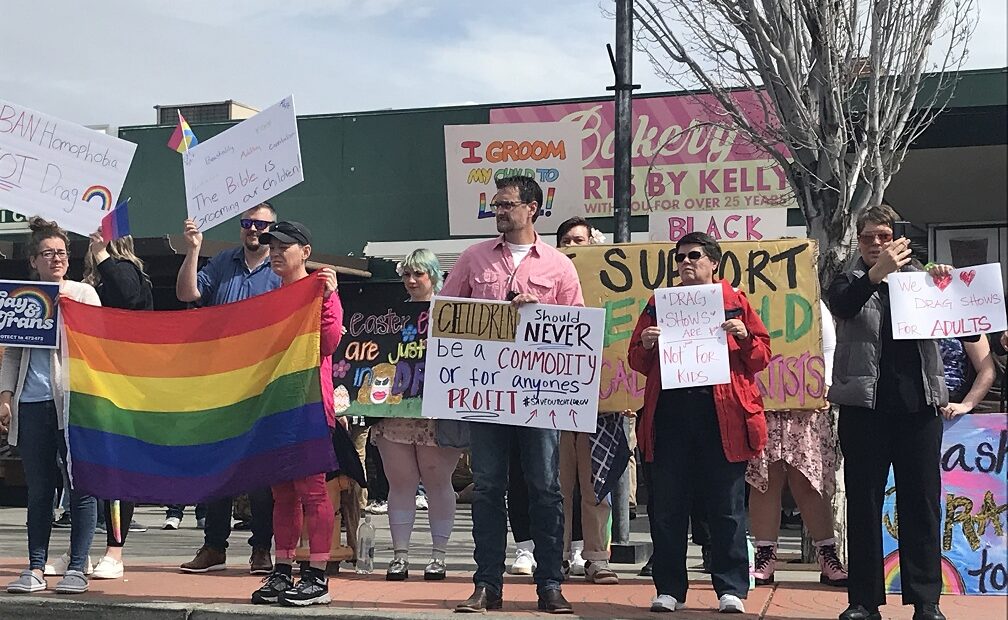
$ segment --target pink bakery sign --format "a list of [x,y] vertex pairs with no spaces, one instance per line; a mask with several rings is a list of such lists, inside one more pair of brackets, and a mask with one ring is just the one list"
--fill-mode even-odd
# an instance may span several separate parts
[[[797,206],[782,169],[764,153],[743,138],[740,132],[726,126],[727,116],[716,114],[715,99],[709,95],[679,95],[633,99],[632,179],[632,211],[636,216],[663,211],[776,208]],[[584,184],[583,203],[580,208],[570,204],[570,214],[595,217],[611,215],[614,193],[613,172],[614,146],[614,102],[568,103],[491,109],[490,123],[570,122],[577,125],[581,131]],[[734,94],[754,119],[763,114],[754,91],[741,91]]]

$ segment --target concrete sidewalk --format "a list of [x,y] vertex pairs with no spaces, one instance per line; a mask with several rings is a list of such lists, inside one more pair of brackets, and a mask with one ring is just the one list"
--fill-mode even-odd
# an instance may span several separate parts
[[[247,532],[232,533],[228,570],[201,575],[180,574],[177,564],[189,560],[203,541],[190,512],[179,530],[130,533],[125,550],[126,574],[122,580],[92,580],[89,594],[65,597],[48,591],[29,596],[0,593],[0,618],[137,618],[166,619],[315,617],[364,618],[460,618],[450,610],[472,592],[471,523],[467,506],[460,505],[454,536],[448,553],[449,578],[442,582],[423,582],[422,572],[430,542],[425,513],[419,513],[413,541],[414,573],[407,582],[385,582],[383,569],[392,555],[386,517],[374,517],[379,534],[375,574],[363,576],[346,569],[329,580],[333,604],[304,610],[281,607],[265,607],[248,605],[250,593],[259,586],[261,578],[247,574]],[[778,571],[778,586],[758,588],[750,593],[744,618],[787,619],[791,618],[834,619],[846,605],[846,591],[818,585],[818,573],[800,565],[785,567],[800,569]],[[596,586],[576,577],[564,585],[564,595],[574,604],[574,618],[655,618],[647,609],[655,591],[650,579],[635,576],[639,566],[615,565],[622,583],[611,586]],[[0,508],[0,586],[13,578],[26,567],[25,509]],[[950,619],[980,620],[1006,617],[1008,602],[1004,597],[943,597],[941,606]],[[537,611],[535,589],[528,577],[506,576],[504,611],[490,614],[501,617],[527,617],[548,615]],[[707,575],[691,572],[691,588],[686,609],[675,616],[686,618],[714,618],[717,602]],[[911,618],[912,608],[899,607],[899,597],[890,597],[891,605],[883,609],[884,618]],[[141,508],[136,519],[150,526],[160,527],[164,513],[153,508]],[[67,548],[69,530],[54,530],[50,553],[54,557]],[[633,521],[633,538],[646,537],[646,518]],[[784,553],[796,553],[798,541],[793,531],[784,541]],[[96,537],[91,556],[96,562],[104,550],[104,536]],[[699,549],[691,548],[690,567],[699,564]],[[51,588],[58,578],[48,578]]]

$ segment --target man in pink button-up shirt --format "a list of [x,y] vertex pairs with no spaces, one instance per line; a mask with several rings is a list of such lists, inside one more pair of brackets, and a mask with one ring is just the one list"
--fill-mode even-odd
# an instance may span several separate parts
[[[473,579],[476,589],[471,597],[456,607],[457,612],[481,612],[487,609],[499,609],[502,603],[503,575],[506,552],[506,524],[505,495],[508,484],[508,462],[512,441],[519,446],[529,492],[529,507],[536,565],[534,577],[537,587],[539,609],[555,613],[570,613],[571,607],[560,592],[563,539],[563,513],[559,479],[559,434],[557,430],[471,422],[472,468],[475,490],[472,508],[476,569]],[[440,296],[511,301],[516,307],[530,302],[583,307],[583,296],[577,273],[570,259],[540,239],[533,227],[542,205],[542,190],[532,178],[518,176],[496,180],[498,190],[491,203],[501,237],[476,244],[463,252],[447,279]]]

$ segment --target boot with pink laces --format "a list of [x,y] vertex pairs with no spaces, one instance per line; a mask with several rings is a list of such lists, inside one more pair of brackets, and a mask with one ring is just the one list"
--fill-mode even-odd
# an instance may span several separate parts
[[838,557],[836,548],[835,539],[831,538],[826,540],[815,543],[817,559],[821,570],[820,582],[826,585],[838,587],[846,587],[848,579],[848,574]]
[[777,560],[776,553],[777,543],[770,541],[756,541],[756,546],[754,556],[754,576],[756,585],[766,585],[774,583],[774,576],[776,561]]

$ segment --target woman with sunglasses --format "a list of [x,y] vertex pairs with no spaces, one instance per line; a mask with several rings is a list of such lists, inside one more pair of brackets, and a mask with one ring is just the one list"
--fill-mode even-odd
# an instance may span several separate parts
[[[883,568],[881,522],[888,473],[891,465],[895,474],[897,511],[904,516],[899,522],[899,557],[903,604],[914,604],[913,620],[945,620],[938,606],[942,586],[941,565],[941,483],[939,466],[943,428],[940,410],[949,403],[938,340],[893,339],[888,276],[898,271],[920,271],[914,264],[909,239],[892,235],[898,216],[892,208],[884,204],[863,209],[856,218],[859,257],[833,279],[826,293],[827,302],[837,321],[837,341],[832,383],[827,398],[839,406],[838,433],[844,458],[844,477],[846,485],[848,545],[848,607],[840,616],[841,620],[880,620],[879,606],[886,603]],[[928,271],[935,278],[950,276],[952,267],[934,264]]]
[[[63,407],[66,395],[60,379],[63,371],[58,349],[6,347],[0,367],[0,432],[9,432],[8,443],[17,447],[22,459],[28,495],[28,535],[29,567],[7,586],[7,592],[27,594],[47,589],[44,573],[48,555],[52,523],[52,504],[57,482],[56,456],[67,459],[67,446],[65,441]],[[33,276],[40,281],[59,284],[60,295],[91,305],[101,305],[98,294],[91,285],[65,279],[68,266],[68,236],[56,223],[35,216],[28,222],[32,233],[28,246],[28,261]],[[96,521],[96,502],[93,496],[83,495],[71,487],[71,524],[69,557],[64,559],[66,568],[55,592],[71,594],[88,591],[89,553],[94,534]]]
[[[127,236],[110,241],[104,240],[99,230],[90,236],[89,250],[84,259],[84,283],[94,286],[104,307],[119,308],[129,310],[153,310],[152,284],[144,270],[142,260],[135,255],[132,236]],[[97,564],[92,575],[96,579],[117,579],[123,577],[124,571],[122,552],[133,517],[135,505],[131,502],[103,499],[103,508],[107,545],[105,554]]]
[[[662,386],[658,341],[660,336],[653,295],[638,320],[629,347],[629,366],[646,376],[645,401],[638,423],[637,443],[646,462],[651,463],[654,514],[651,519],[654,548],[652,574],[657,592],[650,610],[672,612],[684,606],[688,587],[686,561],[688,524],[694,495],[698,496],[710,525],[710,563],[712,582],[719,599],[719,612],[743,613],[748,589],[748,555],[746,535],[745,476],[747,461],[761,452],[767,438],[762,399],[754,375],[766,367],[771,356],[768,331],[744,294],[721,280],[726,320],[720,327],[726,332],[731,383],[665,390]],[[684,287],[717,283],[722,252],[717,242],[707,234],[695,232],[685,235],[676,244],[678,271]]]

